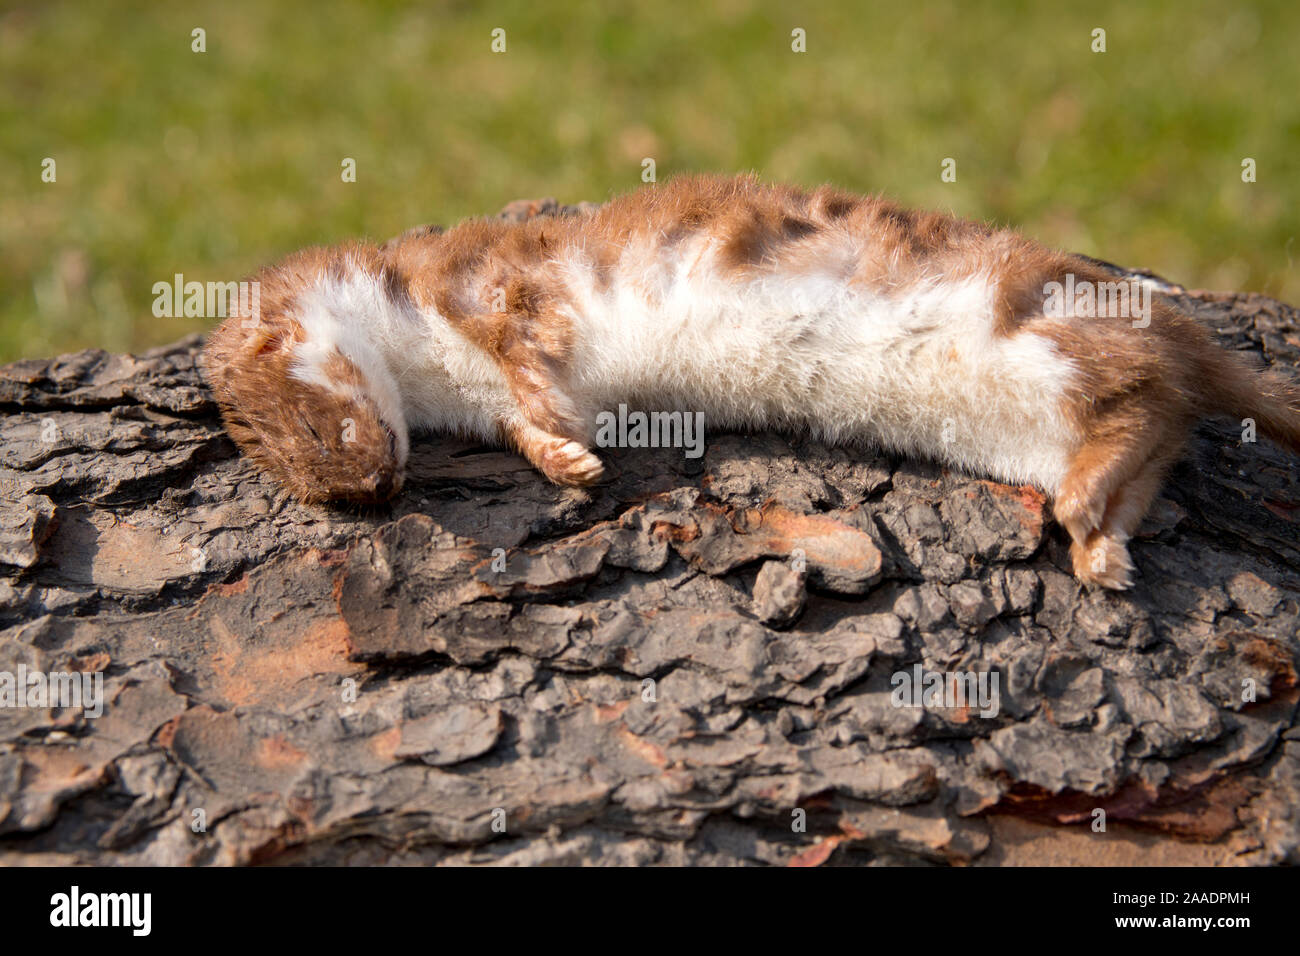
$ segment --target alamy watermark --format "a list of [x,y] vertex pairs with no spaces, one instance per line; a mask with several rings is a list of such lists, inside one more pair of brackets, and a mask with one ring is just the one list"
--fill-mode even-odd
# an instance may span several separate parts
[[50,897],[51,910],[49,921],[52,927],[121,927],[131,929],[134,936],[148,936],[151,931],[151,914],[152,894],[147,892],[98,893],[81,891],[79,885],[72,885],[68,893],[56,893]]
[[260,319],[260,285],[259,281],[223,282],[185,281],[183,274],[176,273],[171,282],[162,281],[152,284],[154,299],[152,310],[154,317],[197,317],[213,319],[231,316],[240,316],[244,327],[255,327]]
[[626,404],[619,404],[617,413],[605,410],[596,415],[597,430],[595,440],[596,447],[645,448],[683,448],[686,459],[700,458],[704,451],[704,412],[629,411]]
[[1123,280],[1094,282],[1090,280],[1077,280],[1073,273],[1066,273],[1065,282],[1051,281],[1043,286],[1045,300],[1043,311],[1045,316],[1052,318],[1080,317],[1085,318],[1130,318],[1134,328],[1145,328],[1150,325],[1152,291],[1149,285],[1136,278]]
[[898,671],[891,676],[891,703],[896,707],[911,707],[932,709],[947,708],[965,708],[977,711],[981,717],[989,718],[996,717],[1000,709],[1000,674],[996,671],[974,672],[951,672],[925,671],[919,662],[909,671]]
[[0,708],[32,708],[36,709],[57,708],[82,708],[85,717],[96,718],[103,714],[103,672],[45,672],[28,669],[25,664],[18,664],[16,672],[0,671]]

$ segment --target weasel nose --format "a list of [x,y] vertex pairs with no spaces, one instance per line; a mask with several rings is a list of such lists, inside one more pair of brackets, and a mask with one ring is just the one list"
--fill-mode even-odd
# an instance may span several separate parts
[[396,481],[393,471],[387,470],[373,472],[366,478],[364,483],[366,488],[375,500],[383,501],[392,497],[400,486],[400,482]]

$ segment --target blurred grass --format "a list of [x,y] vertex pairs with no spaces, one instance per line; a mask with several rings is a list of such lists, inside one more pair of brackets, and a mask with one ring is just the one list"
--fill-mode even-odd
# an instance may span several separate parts
[[[295,248],[363,235],[380,240],[418,223],[492,212],[513,198],[555,195],[563,201],[598,200],[639,185],[642,158],[655,158],[660,179],[682,170],[757,171],[768,178],[889,193],[905,202],[1014,225],[1045,243],[1156,271],[1192,286],[1257,290],[1300,302],[1296,211],[1300,206],[1300,7],[1293,0],[1149,3],[1102,0],[1066,10],[1035,2],[824,3],[803,7],[775,1],[344,3],[287,0],[168,5],[109,1],[100,3],[34,2],[0,7],[0,361],[88,346],[138,350],[214,324],[210,319],[154,318],[152,285],[180,272],[189,280],[230,281]],[[1241,182],[1242,158],[1258,161],[1258,183]],[[957,182],[939,181],[944,157],[957,159]],[[1089,50],[1094,27],[1107,30],[1107,53]],[[205,28],[207,53],[191,52],[191,30]],[[807,53],[790,51],[795,26],[807,31]],[[356,183],[341,182],[342,158],[356,159]],[[491,52],[491,30],[506,29],[506,53]],[[57,161],[57,182],[40,181],[45,156]]]

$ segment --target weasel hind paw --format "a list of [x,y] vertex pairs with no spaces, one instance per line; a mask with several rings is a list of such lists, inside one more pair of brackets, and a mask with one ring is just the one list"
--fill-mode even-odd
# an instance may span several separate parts
[[1095,533],[1089,538],[1086,546],[1073,545],[1071,549],[1072,561],[1076,578],[1086,586],[1106,588],[1112,590],[1126,590],[1132,587],[1135,568],[1124,542],[1113,537]]

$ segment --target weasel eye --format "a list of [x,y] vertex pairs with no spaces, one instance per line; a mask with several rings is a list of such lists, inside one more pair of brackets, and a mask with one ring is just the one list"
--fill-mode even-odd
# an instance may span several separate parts
[[391,455],[396,456],[397,446],[396,436],[394,431],[385,424],[384,429],[388,436],[389,451]]

